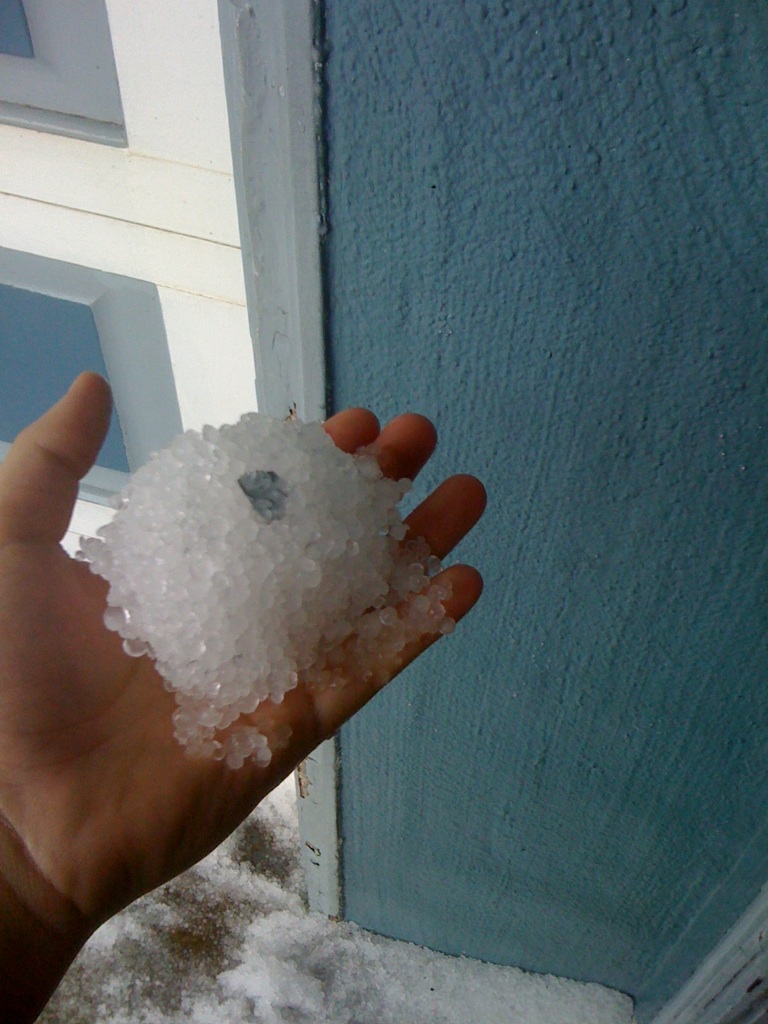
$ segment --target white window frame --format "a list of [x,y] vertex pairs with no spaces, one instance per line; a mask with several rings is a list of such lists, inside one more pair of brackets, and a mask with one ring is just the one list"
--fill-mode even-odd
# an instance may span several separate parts
[[0,53],[0,122],[68,135],[109,145],[122,146],[126,144],[125,128],[105,2],[101,0],[24,0],[23,4],[33,50],[31,58]]

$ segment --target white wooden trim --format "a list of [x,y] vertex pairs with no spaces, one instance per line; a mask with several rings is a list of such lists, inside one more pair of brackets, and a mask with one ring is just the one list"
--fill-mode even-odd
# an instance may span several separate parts
[[51,135],[0,124],[0,191],[8,194],[240,248],[240,242],[233,180],[231,175],[138,155],[128,150],[104,147],[80,140]]
[[317,420],[325,415],[325,381],[320,248],[319,172],[317,159],[318,121],[312,0],[292,0],[254,5],[244,0],[220,0],[222,30],[246,287],[254,340],[260,410],[281,417],[294,407],[302,420]]
[[696,971],[694,975],[656,1017],[651,1024],[750,1024],[764,1019],[766,1006],[765,999],[768,980],[768,888],[764,888],[750,907]]
[[0,121],[8,125],[47,134],[55,134],[95,143],[101,146],[125,147],[127,143],[123,124],[117,125],[49,110],[43,110],[0,100]]
[[115,512],[113,508],[83,500],[78,500],[68,529],[81,535],[93,536],[101,526],[105,525],[114,518]]
[[180,291],[158,288],[183,429],[199,430],[206,424],[218,425],[235,422],[242,414],[257,409],[253,349],[249,333],[248,316],[245,306],[225,303]]
[[339,855],[339,840],[337,814],[337,786],[338,782],[337,741],[333,739],[324,742],[302,762],[295,774],[301,845],[301,859],[306,875],[310,909],[330,917],[339,918],[342,910]]
[[92,137],[109,144],[125,144],[119,87],[115,72],[107,14],[103,0],[67,0],[66,4],[46,0],[23,0],[34,52],[32,59],[0,55],[0,92],[3,102],[0,116],[12,118],[15,124],[27,123],[55,131],[76,131],[79,137]]
[[239,249],[114,219],[0,193],[0,246],[94,268],[240,304],[245,302],[241,257]]
[[106,0],[129,147],[133,151],[169,160],[231,173],[232,165],[216,0],[144,0]]
[[[294,407],[302,420],[322,419],[325,414],[325,372],[320,250],[320,219],[318,151],[319,125],[313,0],[276,0],[256,5],[245,0],[219,0],[221,29],[248,304],[254,340],[259,408],[270,415],[285,416]],[[311,909],[332,917],[341,912],[338,845],[335,741],[328,741],[303,763],[297,775],[300,834]]]
[[77,500],[70,525],[61,544],[70,555],[74,555],[79,548],[81,536],[93,536],[99,528],[111,521],[115,514],[115,510],[109,507],[83,500]]

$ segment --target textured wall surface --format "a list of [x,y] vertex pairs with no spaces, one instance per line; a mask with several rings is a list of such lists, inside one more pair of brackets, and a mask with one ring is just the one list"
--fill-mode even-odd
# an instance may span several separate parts
[[483,570],[488,589],[474,617],[382,696],[342,734],[342,812],[344,887],[347,915],[369,928],[445,950],[616,986],[638,998],[642,1021],[674,992],[768,880],[768,781],[767,362],[768,24],[762,3],[600,0],[438,3],[326,0],[329,229],[327,248],[330,356],[335,405],[370,404],[383,418],[410,407],[434,417],[442,437],[433,472],[474,471],[487,483],[491,504],[484,524],[458,554]]

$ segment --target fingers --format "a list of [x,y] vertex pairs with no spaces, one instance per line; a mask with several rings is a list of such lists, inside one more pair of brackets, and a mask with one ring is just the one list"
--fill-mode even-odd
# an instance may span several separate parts
[[[462,564],[449,567],[435,579],[449,583],[451,588],[451,595],[444,603],[445,610],[449,616],[458,622],[473,608],[482,594],[483,582],[481,574],[471,566]],[[406,645],[396,661],[390,667],[390,680],[398,674],[430,646],[440,638],[440,634],[433,634],[418,639]]]
[[78,482],[93,465],[108,430],[111,405],[109,384],[95,373],[84,373],[77,378],[66,395],[40,418],[19,434],[0,468],[0,544],[18,541],[60,541],[67,529],[77,495]]
[[373,413],[365,409],[351,408],[337,414],[327,420],[323,425],[326,431],[342,451],[352,454],[360,448],[373,443],[379,434],[379,422]]
[[486,507],[486,492],[481,482],[474,477],[467,475],[457,475],[446,480],[406,518],[410,536],[425,538],[431,551],[442,560],[479,520]]
[[434,452],[437,441],[436,429],[427,418],[413,413],[404,414],[394,419],[380,431],[378,421],[372,413],[364,409],[346,409],[325,422],[324,427],[339,448],[348,453],[353,453],[362,447],[369,447],[376,456],[385,476],[394,479],[408,478],[413,480]]
[[426,417],[413,413],[407,413],[396,418],[385,426],[371,447],[372,452],[376,455],[384,475],[392,479],[407,478],[413,480],[434,452],[437,442],[437,434],[434,426]]
[[[486,492],[481,482],[470,475],[457,475],[446,480],[410,514],[406,521],[411,536],[424,538],[434,554],[443,559],[481,518],[486,506]],[[375,441],[368,443],[377,457],[385,475],[392,478],[415,477],[433,453],[437,439],[435,429],[429,420],[416,414],[407,414],[397,418],[382,429]],[[318,692],[314,697],[314,719],[321,736],[331,735],[381,689],[381,682],[362,682],[353,679],[347,686]],[[470,566],[458,565],[445,570],[440,578],[451,584],[452,593],[445,605],[447,614],[457,622],[468,613],[480,597],[483,585],[481,575]],[[338,444],[337,437],[343,437],[348,446],[344,450],[355,451],[354,439],[362,437],[362,426],[372,429],[373,423],[362,418],[363,410],[349,410],[325,424]],[[387,667],[386,678],[390,680],[439,638],[437,634],[418,638],[407,645]]]
[[[486,503],[486,493],[482,484],[473,476],[459,475],[445,481],[406,519],[411,535],[424,537],[433,552],[442,558],[468,533],[482,516]],[[309,693],[302,689],[295,691],[285,708],[292,726],[296,731],[297,707],[301,708],[300,717],[304,725],[312,724],[312,740],[307,749],[323,738],[329,736],[379,692],[383,684],[380,677],[373,681],[350,680],[346,686]],[[437,579],[450,583],[452,595],[445,602],[446,613],[458,622],[471,610],[481,595],[483,586],[482,577],[473,567],[458,564],[445,570]],[[385,680],[391,680],[438,639],[439,633],[414,639],[385,666]]]
[[[321,739],[331,735],[380,691],[382,687],[381,681],[362,682],[354,679],[341,688],[321,690],[314,694],[314,717]],[[457,565],[445,570],[439,578],[451,583],[452,594],[445,604],[447,613],[458,622],[474,607],[482,592],[482,576],[473,568],[466,565]],[[386,676],[390,681],[438,639],[440,634],[420,637],[408,644],[387,666]]]

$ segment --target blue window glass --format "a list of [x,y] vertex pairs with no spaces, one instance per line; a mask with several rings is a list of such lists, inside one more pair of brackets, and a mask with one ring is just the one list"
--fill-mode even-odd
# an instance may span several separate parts
[[27,58],[32,58],[34,54],[32,43],[22,0],[0,0],[0,53]]
[[[10,442],[20,430],[63,395],[77,374],[85,370],[92,370],[107,376],[95,321],[89,305],[0,284],[0,441]],[[99,466],[123,472],[129,471],[124,441],[117,417],[113,414],[111,427],[98,461]]]

